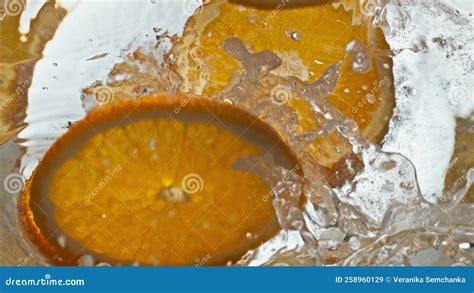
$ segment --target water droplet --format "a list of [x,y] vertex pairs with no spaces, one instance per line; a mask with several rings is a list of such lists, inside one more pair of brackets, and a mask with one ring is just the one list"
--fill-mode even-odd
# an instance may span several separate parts
[[252,23],[256,23],[257,19],[257,18],[256,14],[250,14],[249,17],[249,21]]
[[404,189],[409,190],[413,189],[414,185],[413,182],[410,181],[406,182],[408,181],[403,181],[400,183],[400,187]]
[[149,146],[151,150],[156,150],[156,148],[157,144],[155,139],[150,139],[149,142]]
[[374,95],[370,94],[369,93],[366,97],[367,101],[371,104],[374,104],[376,101],[376,99]]
[[152,256],[151,259],[151,263],[156,266],[157,265],[159,264],[159,261],[157,257],[156,256]]
[[462,243],[460,243],[459,246],[460,249],[469,249],[471,247],[470,243],[466,242]]
[[83,255],[78,259],[77,264],[80,266],[94,266],[94,257],[92,255],[86,254],[84,255]]
[[360,239],[356,236],[351,236],[348,241],[348,243],[351,248],[351,249],[356,250],[360,248],[361,243]]
[[383,164],[383,168],[386,170],[390,170],[396,167],[397,166],[397,162],[393,160],[388,160],[390,161],[385,161]]
[[302,34],[299,32],[294,32],[291,34],[291,38],[296,41],[297,41],[301,40]]
[[370,70],[372,63],[372,59],[370,56],[366,46],[362,42],[354,40],[347,45],[346,50],[352,57],[352,71],[359,73],[366,73]]
[[110,158],[106,158],[102,160],[102,163],[104,167],[109,167],[111,165],[111,161],[112,162]]
[[61,248],[65,248],[66,246],[66,239],[65,235],[59,235],[57,239],[57,242]]

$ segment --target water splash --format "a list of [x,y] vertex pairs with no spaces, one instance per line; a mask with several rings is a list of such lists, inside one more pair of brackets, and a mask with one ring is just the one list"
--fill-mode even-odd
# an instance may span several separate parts
[[[287,169],[277,166],[271,158],[244,158],[236,164],[236,168],[252,169],[266,180],[273,188],[272,200],[282,231],[274,238],[257,249],[248,252],[236,265],[319,265],[324,264],[347,265],[447,265],[460,264],[471,265],[474,259],[472,249],[466,249],[465,243],[473,243],[473,235],[471,229],[473,225],[472,206],[459,203],[472,183],[471,179],[449,204],[439,205],[427,202],[420,193],[413,164],[402,155],[383,152],[379,147],[365,138],[354,121],[348,118],[328,101],[338,83],[343,65],[349,62],[355,74],[366,73],[373,65],[373,52],[362,41],[354,40],[346,46],[347,54],[338,62],[329,66],[324,74],[313,83],[307,83],[294,76],[283,77],[274,73],[283,62],[275,53],[269,51],[251,52],[239,38],[228,38],[223,45],[227,52],[243,65],[243,70],[235,73],[225,88],[213,94],[210,98],[224,101],[253,113],[274,127],[288,144],[299,156],[304,177]],[[121,98],[138,98],[145,87],[151,93],[174,92],[189,94],[175,70],[181,65],[178,60],[146,53],[139,50],[130,56],[124,63],[116,65],[110,76],[107,85],[121,93]],[[345,153],[341,158],[345,174],[339,176],[339,184],[332,184],[330,176],[318,162],[318,158],[306,148],[317,139],[326,138],[336,134],[340,143],[332,145],[335,153]],[[300,113],[290,105],[289,100],[301,100],[309,104],[314,114],[316,127],[311,131],[301,128]],[[381,23],[380,19],[376,17],[373,23]],[[382,10],[376,9],[378,17]],[[135,91],[129,91],[132,84]]]
[[[342,67],[349,62],[354,73],[365,73],[373,66],[374,49],[355,39],[346,46],[346,55],[338,62],[328,67],[325,73],[313,83],[307,83],[296,77],[273,74],[283,62],[276,54],[270,51],[252,52],[238,38],[229,38],[223,45],[227,52],[243,65],[243,70],[235,73],[227,86],[221,91],[215,93],[209,98],[225,101],[255,114],[274,127],[300,158],[302,175],[276,165],[271,158],[244,158],[236,163],[236,168],[251,168],[273,186],[271,198],[282,230],[280,234],[257,249],[248,252],[236,265],[322,265],[473,265],[473,204],[461,203],[473,181],[471,168],[466,176],[466,183],[445,203],[429,203],[420,193],[414,166],[407,158],[398,154],[383,152],[380,147],[365,139],[356,123],[349,119],[328,101],[339,81]],[[83,106],[87,111],[119,99],[134,99],[146,94],[175,93],[193,94],[186,90],[177,69],[181,65],[174,55],[165,50],[164,41],[178,42],[178,37],[163,33],[154,50],[139,49],[113,68],[105,82],[94,83],[83,91]],[[333,153],[343,153],[337,174],[327,171],[320,163],[320,158],[307,149],[315,140],[336,137],[339,143],[333,145]],[[301,116],[290,103],[291,99],[307,102],[315,116],[314,129],[309,130],[301,128]],[[403,27],[410,17],[403,15],[388,28],[383,6],[372,7],[374,25],[383,25],[389,34]],[[93,265],[93,261],[86,255],[80,261],[80,265]],[[175,197],[175,192],[166,193],[162,196]],[[333,175],[338,178],[337,184],[332,181]]]

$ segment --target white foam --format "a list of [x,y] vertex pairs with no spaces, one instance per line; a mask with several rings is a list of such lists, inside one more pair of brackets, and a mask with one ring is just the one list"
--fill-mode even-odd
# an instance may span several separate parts
[[[25,177],[30,176],[37,163],[54,139],[67,130],[57,125],[67,125],[68,121],[79,120],[85,115],[80,98],[81,90],[98,80],[103,81],[114,65],[122,61],[123,54],[131,52],[141,46],[153,48],[156,41],[153,27],[158,27],[173,33],[181,34],[186,20],[199,5],[195,0],[168,1],[134,1],[82,1],[78,3],[74,1],[62,1],[61,5],[67,7],[70,11],[58,28],[53,39],[45,47],[42,59],[37,62],[34,72],[31,86],[28,93],[27,126],[18,136],[27,141],[41,133],[45,135],[43,148],[25,145],[28,151],[22,159],[21,169]],[[29,30],[29,20],[34,17],[39,9],[36,1],[34,6],[27,6],[23,22],[21,26],[25,32]],[[108,53],[105,57],[92,60],[87,59],[102,53]],[[46,137],[51,133],[56,137]]]
[[[383,151],[398,152],[409,158],[415,165],[421,191],[427,199],[433,201],[443,193],[444,180],[454,148],[455,136],[455,116],[466,117],[474,110],[474,99],[472,95],[474,88],[472,69],[473,65],[473,48],[474,30],[472,18],[469,14],[473,6],[472,1],[444,1],[428,2],[420,0],[412,1],[392,1],[386,6],[388,24],[394,29],[390,32],[386,30],[387,40],[392,50],[400,52],[393,58],[394,65],[393,69],[396,92],[396,111],[401,120],[392,119],[389,132],[384,140]],[[446,40],[446,45],[440,44],[439,40]],[[418,52],[411,50],[417,46]],[[399,24],[402,19],[404,24]]]

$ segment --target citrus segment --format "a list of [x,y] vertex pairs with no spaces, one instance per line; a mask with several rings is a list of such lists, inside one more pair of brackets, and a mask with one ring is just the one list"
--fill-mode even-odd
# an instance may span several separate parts
[[212,102],[208,99],[195,97],[164,96],[122,101],[94,110],[83,120],[76,123],[52,147],[41,162],[28,183],[23,196],[23,206],[27,225],[41,249],[59,263],[72,265],[82,254],[91,254],[99,261],[127,264],[137,261],[142,264],[179,265],[200,264],[205,257],[205,264],[224,264],[228,261],[237,259],[248,250],[273,236],[279,228],[271,202],[263,199],[271,192],[269,184],[250,170],[238,170],[233,165],[242,157],[270,154],[282,165],[293,166],[296,161],[273,131],[259,120],[226,103]]
[[[307,82],[314,82],[322,76],[329,66],[337,63],[346,56],[346,47],[352,40],[358,40],[365,44],[373,60],[372,67],[366,73],[353,72],[350,59],[343,65],[338,85],[329,100],[340,112],[357,123],[367,138],[376,141],[380,140],[385,132],[394,102],[391,90],[392,80],[390,72],[390,59],[379,52],[389,48],[385,42],[382,31],[364,23],[354,21],[354,11],[359,9],[358,1],[347,1],[342,5],[326,1],[311,2],[314,5],[307,5],[310,1],[300,1],[299,5],[286,5],[284,1],[273,1],[273,9],[261,9],[221,0],[208,3],[188,20],[183,37],[182,42],[177,44],[172,52],[176,54],[184,84],[184,89],[191,92],[201,92],[207,95],[213,94],[223,89],[235,73],[244,70],[242,66],[224,50],[223,44],[228,38],[235,37],[240,38],[254,52],[268,50],[276,53],[282,60],[282,65],[273,72],[282,76],[296,76]],[[288,103],[298,111],[304,131],[312,130],[322,126],[318,124],[308,102],[301,103],[292,99]],[[336,146],[328,142],[318,142],[312,146],[312,153],[324,152],[331,153]],[[331,167],[341,156],[332,157],[318,155],[318,163]],[[245,5],[252,1],[242,1]]]

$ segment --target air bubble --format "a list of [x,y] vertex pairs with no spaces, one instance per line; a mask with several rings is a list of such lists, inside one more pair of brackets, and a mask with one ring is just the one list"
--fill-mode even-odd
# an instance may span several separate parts
[[376,99],[374,95],[370,94],[369,93],[366,97],[367,101],[371,104],[374,104],[376,101]]
[[352,57],[352,71],[359,73],[367,73],[371,68],[372,64],[372,60],[366,47],[362,42],[354,40],[347,45],[346,50]]
[[86,255],[83,255],[78,259],[77,264],[80,266],[94,266],[95,261],[93,256],[88,254],[84,254]]
[[66,239],[65,235],[60,235],[59,237],[58,235],[57,242],[58,243],[60,247],[64,249],[66,246]]
[[400,187],[404,189],[409,190],[413,189],[414,185],[413,182],[410,181],[406,182],[408,181],[403,181],[400,183]]
[[297,41],[301,40],[302,34],[299,32],[294,32],[291,34],[291,38],[296,41]]
[[157,147],[157,143],[155,139],[150,139],[148,144],[151,150],[156,150]]

